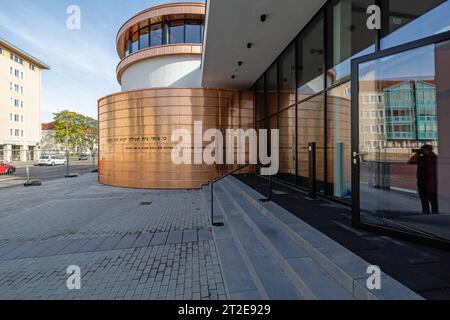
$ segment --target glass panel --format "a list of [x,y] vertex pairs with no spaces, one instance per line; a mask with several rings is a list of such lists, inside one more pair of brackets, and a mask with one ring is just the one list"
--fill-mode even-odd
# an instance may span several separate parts
[[303,100],[312,94],[319,92],[323,89],[323,73],[324,59],[323,36],[323,16],[319,15],[299,36],[297,40],[297,85],[299,97],[299,101]]
[[295,177],[295,132],[295,106],[281,112],[279,115],[280,143],[280,155],[279,153],[280,164],[279,173],[277,177],[280,179],[294,184],[296,180]]
[[132,35],[131,40],[131,52],[133,53],[138,51],[139,49],[139,32],[136,32]]
[[125,56],[128,56],[130,54],[131,50],[131,39],[129,39],[126,44]]
[[150,27],[150,45],[153,46],[162,45],[162,24],[155,24]]
[[178,21],[171,21],[170,24],[170,44],[184,43],[184,22],[185,21],[182,20]]
[[318,95],[302,103],[297,106],[297,153],[298,171],[297,173],[299,185],[306,188],[308,187],[309,171],[309,162],[308,147],[309,143],[316,142],[317,154],[316,153],[317,160],[316,164],[317,170],[317,190],[323,192],[324,170],[324,131],[323,127],[324,123],[324,106],[323,95]]
[[431,45],[397,54],[360,65],[360,127],[361,179],[360,183],[361,201],[361,220],[366,223],[379,224],[412,232],[450,239],[449,217],[450,211],[450,138],[448,134],[450,127],[449,99],[450,81],[447,71],[450,66],[450,41],[437,46]]
[[295,78],[295,45],[293,44],[280,56],[279,61],[279,80],[278,78],[279,86],[279,102],[280,110],[295,104],[295,91],[296,87]]
[[328,189],[329,195],[349,201],[351,200],[351,89],[350,91],[351,83],[347,82],[339,86],[328,91],[327,96],[327,128],[328,132],[327,153],[327,157]]
[[391,34],[381,40],[381,48],[384,49],[413,41],[450,30],[450,1],[440,0],[429,0],[425,1],[421,0],[406,1],[402,0],[390,0],[388,4],[388,15],[389,23],[387,32]]
[[255,105],[256,113],[256,120],[259,121],[265,118],[266,117],[265,110],[265,80],[263,75],[257,82],[255,86],[255,101],[256,107]]
[[274,63],[269,69],[266,73],[267,93],[268,111],[268,115],[272,115],[278,112],[278,90],[277,81],[278,83],[277,76],[277,63]]
[[186,23],[186,37],[185,42],[188,43],[202,43],[202,27],[203,21],[201,20],[187,20]]
[[351,59],[352,58],[368,54],[374,52],[376,39],[376,31],[367,29],[367,8],[371,5],[375,4],[375,0],[335,0],[328,7],[328,16],[327,27],[329,39],[327,39],[330,50],[327,55],[328,66],[332,67],[328,72],[327,77],[328,84],[331,85],[350,75]]
[[139,45],[139,47],[140,49],[144,49],[149,47],[149,27],[145,27],[140,30]]

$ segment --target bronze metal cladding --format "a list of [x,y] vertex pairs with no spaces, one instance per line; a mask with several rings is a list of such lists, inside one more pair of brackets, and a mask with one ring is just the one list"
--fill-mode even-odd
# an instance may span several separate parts
[[235,91],[214,89],[194,89],[162,88],[160,89],[147,89],[115,94],[102,98],[99,102],[99,135],[100,147],[99,170],[99,182],[108,185],[124,187],[158,189],[195,189],[232,170],[239,168],[239,165],[177,165],[172,162],[171,156],[172,150],[177,143],[171,143],[172,130],[186,128],[193,134],[194,121],[203,121],[203,131],[213,128],[220,129],[224,135],[225,130],[231,128],[254,129],[253,94]]

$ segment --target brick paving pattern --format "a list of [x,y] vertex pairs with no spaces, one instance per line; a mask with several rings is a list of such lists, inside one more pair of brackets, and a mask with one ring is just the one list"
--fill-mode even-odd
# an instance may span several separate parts
[[[227,299],[214,241],[209,230],[208,215],[202,211],[200,191],[152,191],[115,188],[96,185],[96,175],[86,175],[74,180],[53,180],[38,188],[15,187],[3,189],[0,198],[0,299],[179,299],[183,300],[198,299]],[[81,268],[81,290],[68,290],[66,283],[69,276],[65,271],[70,264]]]

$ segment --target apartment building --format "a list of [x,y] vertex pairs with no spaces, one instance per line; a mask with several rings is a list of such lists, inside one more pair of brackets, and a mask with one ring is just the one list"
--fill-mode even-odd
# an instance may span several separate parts
[[38,156],[37,151],[41,138],[41,71],[49,69],[49,66],[8,42],[0,38],[0,160],[9,161],[25,161],[29,153],[29,160],[34,160]]

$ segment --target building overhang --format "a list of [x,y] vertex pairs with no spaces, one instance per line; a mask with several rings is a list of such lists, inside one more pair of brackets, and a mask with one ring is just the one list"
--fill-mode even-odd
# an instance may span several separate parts
[[[206,26],[202,69],[203,75],[202,86],[207,87],[219,87],[245,90],[250,88],[253,84],[314,16],[327,0],[285,0],[281,1],[267,0],[208,0],[206,18]],[[261,21],[261,15],[266,15],[265,23]],[[248,43],[252,44],[251,49],[247,48]],[[242,65],[237,64],[241,61]]]

